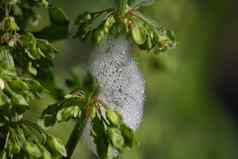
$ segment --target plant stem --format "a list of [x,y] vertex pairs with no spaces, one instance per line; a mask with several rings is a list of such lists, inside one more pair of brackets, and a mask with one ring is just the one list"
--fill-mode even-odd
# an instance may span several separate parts
[[82,135],[84,127],[85,127],[87,122],[87,118],[83,116],[78,120],[77,121],[71,134],[69,138],[68,142],[66,146],[67,153],[67,157],[62,158],[64,159],[70,159],[72,156],[75,149],[76,148],[79,141]]
[[88,99],[89,99],[87,103],[84,107],[82,111],[82,113],[81,117],[77,120],[73,130],[70,136],[66,145],[67,157],[62,158],[64,159],[71,159],[72,156],[74,151],[75,150],[80,139],[83,133],[83,131],[89,119],[92,112],[92,106],[95,101],[91,101],[92,97],[91,95]]
[[126,12],[127,8],[128,0],[120,0],[119,3],[119,13],[120,15],[124,15]]

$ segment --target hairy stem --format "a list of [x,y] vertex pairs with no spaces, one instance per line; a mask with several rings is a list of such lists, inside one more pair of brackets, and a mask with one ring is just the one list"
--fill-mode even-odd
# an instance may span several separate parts
[[73,130],[69,138],[68,142],[66,146],[67,153],[67,157],[62,158],[65,159],[70,159],[72,157],[73,153],[76,148],[79,141],[82,135],[84,127],[85,127],[87,122],[87,118],[84,116],[83,116],[78,120],[77,120]]
[[119,13],[120,15],[124,15],[126,12],[127,8],[128,0],[120,0],[119,3]]
[[[83,133],[83,131],[89,119],[92,112],[92,105],[94,104],[95,100],[91,100],[92,98],[92,94],[89,99],[87,104],[83,108],[81,117],[77,120],[73,130],[70,136],[66,145],[67,157],[62,158],[65,159],[71,159],[72,156],[74,151],[75,150],[80,139]],[[95,91],[94,89],[93,93]]]

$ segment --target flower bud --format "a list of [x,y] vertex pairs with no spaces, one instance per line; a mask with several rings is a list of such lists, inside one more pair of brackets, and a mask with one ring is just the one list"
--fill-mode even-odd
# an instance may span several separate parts
[[0,78],[0,90],[3,90],[5,88],[5,84],[3,80]]

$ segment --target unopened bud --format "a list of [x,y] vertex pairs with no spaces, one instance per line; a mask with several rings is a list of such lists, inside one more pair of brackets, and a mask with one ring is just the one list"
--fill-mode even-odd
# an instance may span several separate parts
[[0,90],[3,90],[5,88],[5,84],[3,80],[0,78]]

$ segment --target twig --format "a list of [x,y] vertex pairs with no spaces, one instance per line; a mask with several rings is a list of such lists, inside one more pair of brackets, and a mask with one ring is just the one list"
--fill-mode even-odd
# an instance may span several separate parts
[[86,126],[87,120],[86,118],[81,117],[76,123],[72,132],[69,138],[68,142],[66,146],[67,153],[67,157],[62,158],[65,159],[70,159],[72,156],[75,149],[76,148],[79,141],[82,135],[84,127]]

